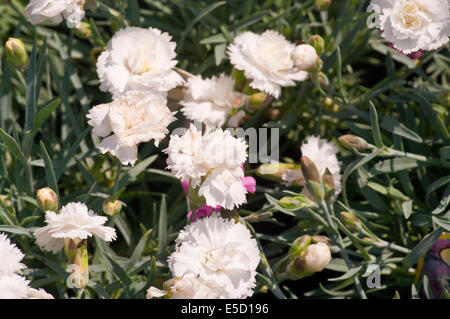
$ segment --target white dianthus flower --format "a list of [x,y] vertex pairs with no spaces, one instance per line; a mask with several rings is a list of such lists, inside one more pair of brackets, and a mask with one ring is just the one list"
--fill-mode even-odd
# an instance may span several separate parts
[[167,164],[172,173],[183,181],[190,181],[190,185],[195,188],[200,184],[199,195],[204,196],[208,206],[215,207],[219,205],[227,209],[231,209],[246,202],[245,194],[248,192],[243,185],[241,180],[244,176],[241,166],[245,161],[247,157],[247,145],[243,139],[234,138],[229,131],[224,131],[221,129],[207,130],[203,136],[195,127],[192,123],[190,129],[182,136],[172,136],[168,147],[165,151],[168,155]]
[[11,242],[6,235],[0,233],[0,276],[6,276],[16,274],[20,274],[21,270],[25,268],[25,265],[21,263],[24,256],[20,249],[16,247],[16,245]]
[[150,287],[147,291],[146,298],[148,299],[162,297],[168,295],[170,299],[216,299],[220,298],[221,294],[220,293],[221,289],[215,284],[211,282],[206,283],[199,278],[191,277],[182,277],[184,278],[171,279],[163,285],[169,285],[168,290],[161,290],[154,287]]
[[172,36],[155,28],[149,28],[127,27],[118,31],[109,42],[106,50],[99,56],[97,64],[97,71],[101,84],[100,89],[103,91],[110,91],[115,97],[127,91],[132,90],[143,90],[154,89],[161,92],[166,92],[184,82],[181,76],[173,70],[174,66],[178,63],[174,59],[176,55],[175,50],[176,44],[170,41]]
[[29,291],[29,281],[23,277],[15,274],[11,275],[5,276],[0,276],[0,299],[26,299],[28,295]]
[[280,96],[282,86],[295,86],[295,81],[303,81],[308,78],[308,73],[297,68],[296,69],[292,54],[296,46],[287,40],[280,34],[272,30],[268,30],[260,35],[250,32],[245,32],[235,38],[233,43],[228,48],[231,63],[236,69],[244,71],[245,77],[252,80],[249,85],[254,88],[270,94],[277,98]]
[[30,288],[27,295],[27,299],[54,299],[54,298],[51,294],[47,293],[44,289],[36,289]]
[[52,211],[47,211],[45,219],[48,225],[35,230],[34,235],[36,238],[36,242],[42,249],[56,253],[62,249],[66,238],[83,240],[94,235],[106,241],[113,241],[116,237],[116,233],[114,228],[103,226],[107,219],[106,217],[96,215],[83,203],[76,203],[72,202],[62,207],[59,214]]
[[249,230],[242,224],[216,216],[203,218],[194,223],[188,225],[180,232],[176,242],[176,251],[171,254],[168,260],[170,269],[175,277],[190,278],[198,278],[205,282],[215,282],[215,287],[210,288],[217,292],[218,298],[245,298],[251,296],[256,283],[256,269],[260,261],[260,253],[255,239],[251,237]]
[[45,21],[51,21],[57,23],[62,23],[63,17],[67,19],[69,28],[78,26],[85,14],[83,8],[85,0],[31,0],[25,9],[24,13],[28,21],[29,21],[33,24],[39,24]]
[[208,127],[222,127],[230,117],[230,112],[234,106],[235,99],[244,96],[234,90],[234,82],[233,78],[222,73],[218,78],[214,76],[212,78],[202,79],[201,76],[190,77],[185,85],[186,89],[184,98],[180,103],[183,107],[182,112],[188,119],[200,121]]
[[370,4],[380,9],[379,25],[383,37],[388,41],[392,43],[394,47],[406,54],[421,50],[433,50],[438,48],[447,42],[450,35],[450,15],[449,10],[450,4],[450,0],[372,0]]
[[108,152],[115,156],[125,165],[129,164],[133,165],[137,159],[138,144],[142,142],[147,142],[153,139],[156,147],[165,136],[169,132],[167,126],[176,119],[167,106],[167,100],[163,95],[156,91],[130,91],[120,96],[110,103],[96,106],[92,108],[87,116],[89,124],[94,127],[93,132],[100,137],[105,137],[100,144],[99,147],[102,153]]

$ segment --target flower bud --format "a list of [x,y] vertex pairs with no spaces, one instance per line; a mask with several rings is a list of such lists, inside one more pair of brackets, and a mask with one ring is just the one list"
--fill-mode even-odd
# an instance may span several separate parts
[[317,207],[317,205],[306,197],[306,196],[302,195],[298,195],[298,196],[291,197],[287,196],[280,199],[278,203],[280,206],[288,210],[297,210],[307,208]]
[[353,213],[344,211],[340,213],[341,215],[341,219],[345,226],[354,232],[359,232],[361,229],[361,224],[359,219],[353,214]]
[[75,30],[75,34],[80,38],[85,39],[91,37],[92,33],[92,29],[90,24],[86,22],[82,21],[80,24]]
[[309,38],[308,43],[310,45],[314,48],[317,54],[317,55],[321,56],[324,51],[325,47],[325,42],[323,38],[319,35],[314,35]]
[[81,289],[86,287],[88,283],[89,279],[88,258],[87,243],[86,239],[82,240],[78,239],[65,238],[64,250],[67,257],[69,266],[68,265],[67,270],[71,273],[67,281],[68,288],[74,288]]
[[322,177],[322,182],[324,186],[325,195],[325,199],[328,201],[332,200],[334,197],[335,188],[333,175],[331,173],[327,167]]
[[43,211],[57,211],[58,207],[58,197],[55,191],[48,187],[44,187],[46,188],[39,189],[37,192],[36,197],[38,203],[40,207]]
[[311,72],[315,72],[319,71],[322,65],[322,62],[317,54],[315,48],[308,44],[303,44],[296,46],[292,54],[295,66],[299,69],[305,71]]
[[331,0],[315,0],[315,2],[316,8],[320,11],[327,11],[329,8],[332,2]]
[[8,61],[14,65],[18,67],[23,69],[26,65],[28,62],[28,55],[25,48],[24,44],[20,39],[14,38],[9,38],[7,42],[5,44],[5,55]]
[[308,235],[303,235],[295,240],[291,245],[288,253],[291,258],[295,258],[301,256],[301,255],[311,243],[312,238]]
[[302,155],[300,162],[302,172],[306,182],[306,186],[309,191],[315,200],[318,201],[322,200],[323,194],[320,176],[316,166],[308,157]]
[[259,110],[266,107],[271,102],[273,98],[271,97],[267,94],[262,92],[257,92],[259,93],[252,94],[248,100],[248,106],[251,112],[252,111]]
[[329,247],[325,243],[320,242],[318,243],[309,245],[306,249],[300,261],[302,268],[311,273],[313,273],[321,271],[328,265],[331,260],[331,253]]
[[303,175],[306,181],[310,181],[318,183],[320,183],[320,176],[316,166],[315,165],[308,157],[304,156],[302,156],[300,161],[300,165],[302,170]]
[[365,150],[370,147],[369,146],[369,145],[363,138],[349,134],[338,137],[340,138],[339,139],[339,140],[343,146],[350,149],[354,148],[360,151]]
[[106,215],[113,216],[117,214],[121,211],[122,205],[121,201],[112,197],[108,197],[108,198],[104,200],[102,208],[103,208],[103,211]]
[[296,170],[300,169],[300,166],[296,164],[290,163],[286,163],[272,162],[274,163],[269,163],[260,165],[257,169],[256,171],[256,175],[260,177],[271,181],[280,182],[282,181],[282,176],[283,174],[287,169]]
[[317,75],[319,83],[322,89],[327,89],[329,86],[329,81],[327,76],[322,72],[318,72]]

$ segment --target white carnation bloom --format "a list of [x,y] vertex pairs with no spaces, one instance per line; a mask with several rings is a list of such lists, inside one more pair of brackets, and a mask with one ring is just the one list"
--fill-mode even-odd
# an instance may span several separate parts
[[175,176],[183,181],[188,181],[189,179],[193,186],[197,185],[201,182],[201,177],[207,174],[207,167],[203,165],[203,141],[202,132],[197,130],[197,129],[192,123],[190,127],[182,136],[176,135],[171,136],[168,148],[164,152],[168,153],[167,166]]
[[5,276],[0,276],[0,299],[23,299],[27,298],[29,291],[29,281],[23,277],[15,274],[11,275]]
[[241,166],[245,161],[247,157],[247,145],[243,139],[234,138],[229,131],[224,131],[221,129],[207,130],[203,136],[191,123],[190,129],[182,136],[172,136],[168,147],[165,151],[168,155],[167,164],[172,173],[183,181],[190,181],[192,187],[195,188],[200,184],[199,195],[204,196],[208,206],[215,207],[219,205],[227,209],[231,209],[246,202],[245,194],[248,193],[241,180],[244,176]]
[[308,73],[295,67],[294,61],[292,55],[295,45],[286,40],[281,34],[271,30],[267,30],[263,34],[259,35],[251,32],[245,32],[235,38],[233,43],[228,47],[228,51],[231,62],[235,68],[244,71],[245,77],[252,80],[249,85],[254,88],[270,94],[277,98],[280,96],[282,86],[295,86],[295,81],[302,81],[308,78]]
[[328,141],[325,139],[321,139],[317,136],[309,136],[306,141],[302,144],[301,149],[302,156],[306,156],[314,163],[317,168],[319,172],[320,176],[322,176],[327,168],[328,168],[332,175],[335,186],[335,192],[337,196],[341,191],[341,184],[340,163],[337,158],[338,149],[333,143]]
[[450,34],[450,14],[449,12],[450,0],[372,0],[371,5],[376,6],[380,9],[381,13],[379,18],[380,28],[383,37],[394,45],[394,47],[407,54],[420,50],[433,50],[448,42],[448,38]]
[[110,91],[115,97],[129,90],[142,90],[155,89],[162,92],[166,92],[184,82],[181,76],[173,70],[174,66],[178,63],[174,59],[176,55],[175,50],[176,44],[170,41],[172,36],[155,28],[149,28],[127,27],[118,31],[109,42],[106,50],[99,56],[97,64],[97,71],[101,84],[100,89],[103,91]]
[[103,216],[97,216],[83,203],[74,203],[72,202],[62,207],[59,214],[52,211],[47,211],[45,219],[48,225],[35,230],[34,235],[36,238],[36,242],[42,249],[56,253],[62,249],[66,238],[75,239],[86,239],[94,235],[106,241],[113,241],[116,237],[116,233],[114,228],[108,227],[103,225],[108,219]]
[[51,294],[47,293],[44,289],[36,289],[30,288],[27,295],[27,299],[54,299],[54,298]]
[[119,159],[123,165],[129,164],[133,165],[137,159],[138,144],[142,142],[147,142],[153,139],[156,147],[169,131],[167,127],[175,118],[167,106],[167,100],[163,95],[156,91],[130,91],[120,96],[110,103],[96,106],[92,108],[87,116],[89,124],[94,127],[93,133],[100,137],[105,137],[100,144],[99,147],[102,153],[108,152]]
[[190,77],[185,85],[186,89],[184,98],[180,103],[183,107],[182,112],[188,119],[202,122],[208,127],[220,127],[225,124],[227,120],[230,116],[230,112],[236,99],[244,95],[234,91],[234,82],[233,78],[222,73],[218,78],[214,76],[212,78],[202,79],[201,76]]
[[24,11],[27,20],[33,24],[39,24],[45,21],[51,21],[57,23],[62,22],[63,16],[67,19],[69,27],[74,27],[78,26],[84,16],[84,12],[83,8],[85,0],[31,0]]
[[260,261],[260,253],[255,239],[251,237],[249,230],[243,225],[231,220],[215,217],[206,217],[188,225],[180,232],[176,242],[176,251],[169,256],[169,266],[174,276],[184,278],[198,278],[205,282],[212,282],[216,285],[212,288],[217,292],[218,298],[245,298],[251,296],[256,283],[256,269]]
[[169,295],[170,299],[216,299],[220,298],[220,293],[221,289],[215,284],[211,282],[206,283],[202,279],[193,277],[184,277],[182,278],[172,279],[164,284],[169,283],[170,287],[169,287],[168,291],[158,289],[154,287],[150,287],[147,291],[146,299],[162,297],[168,295]]
[[0,233],[0,276],[6,276],[16,274],[20,274],[21,270],[25,268],[25,265],[21,263],[24,256],[20,249],[16,247],[16,245],[11,242],[6,235]]

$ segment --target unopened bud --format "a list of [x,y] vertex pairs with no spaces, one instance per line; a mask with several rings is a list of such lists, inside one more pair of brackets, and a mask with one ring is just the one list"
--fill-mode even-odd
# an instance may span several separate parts
[[321,242],[314,244],[309,244],[303,252],[300,257],[296,258],[289,263],[286,269],[286,273],[287,277],[293,280],[301,279],[301,278],[312,275],[313,273],[321,271],[328,265],[331,260],[331,253],[329,247],[325,244]]
[[331,240],[327,237],[322,235],[314,235],[316,236],[312,236],[312,243],[323,243],[327,245],[327,246],[331,246],[332,244]]
[[322,181],[324,186],[325,193],[325,197],[327,201],[332,200],[334,197],[335,187],[333,175],[331,173],[327,167],[322,177]]
[[369,144],[362,138],[354,135],[348,134],[339,137],[339,140],[343,146],[350,149],[354,148],[360,151],[365,150],[369,147]]
[[82,21],[84,22],[80,22],[79,26],[75,29],[75,34],[80,38],[85,39],[91,37],[92,33],[92,29],[90,24],[86,22]]
[[315,72],[319,71],[322,65],[322,62],[319,57],[314,47],[308,44],[303,44],[296,46],[292,54],[295,66],[299,69],[305,71],[311,72]]
[[291,245],[288,253],[291,258],[295,258],[301,256],[301,255],[311,243],[312,238],[308,235],[303,235],[295,240]]
[[37,192],[36,197],[38,203],[40,207],[43,211],[57,211],[58,207],[58,197],[55,191],[48,187],[44,187],[46,188],[39,189]]
[[320,11],[327,11],[329,8],[332,2],[332,0],[315,0],[315,4],[317,9]]
[[314,48],[317,54],[317,55],[321,56],[324,51],[325,47],[325,42],[323,38],[319,35],[314,35],[309,38],[308,43],[310,45]]
[[67,257],[69,266],[68,265],[67,270],[71,273],[67,281],[67,285],[71,288],[83,289],[88,285],[89,277],[88,260],[87,241],[86,239],[82,240],[78,239],[65,238],[64,250]]
[[302,262],[303,266],[307,271],[312,273],[321,271],[328,265],[331,260],[331,253],[329,247],[325,244],[321,242],[309,245],[306,249],[302,257]]
[[271,181],[279,182],[283,181],[282,177],[286,170],[290,169],[291,170],[299,170],[300,166],[296,164],[292,163],[286,163],[274,162],[272,163],[262,164],[257,168],[256,173],[258,176]]
[[360,221],[353,213],[344,211],[340,213],[341,215],[341,219],[345,226],[354,232],[358,232],[361,230],[361,226]]
[[305,179],[307,188],[313,197],[315,201],[319,201],[323,198],[323,194],[320,176],[316,166],[308,157],[302,155],[300,162],[301,167],[303,175]]
[[268,106],[273,98],[271,97],[267,94],[262,92],[257,92],[259,93],[252,94],[248,100],[248,105],[251,110],[251,111],[258,110],[259,110],[267,106]]
[[297,210],[301,209],[317,207],[317,205],[305,196],[300,194],[300,195],[292,197],[288,197],[288,196],[281,198],[278,203],[280,206],[288,210]]
[[329,81],[327,76],[322,72],[318,72],[317,75],[319,83],[322,89],[327,89],[329,86]]
[[108,198],[104,200],[102,208],[103,208],[103,211],[106,215],[113,216],[117,214],[121,211],[122,205],[121,201],[112,197],[108,197]]
[[320,176],[317,168],[313,162],[307,157],[306,156],[302,156],[300,161],[300,165],[302,170],[303,175],[306,181],[310,181],[318,183],[320,183]]
[[5,55],[8,61],[14,65],[18,67],[23,68],[27,65],[28,61],[28,55],[25,48],[24,44],[20,39],[14,38],[9,38],[7,42],[5,44]]

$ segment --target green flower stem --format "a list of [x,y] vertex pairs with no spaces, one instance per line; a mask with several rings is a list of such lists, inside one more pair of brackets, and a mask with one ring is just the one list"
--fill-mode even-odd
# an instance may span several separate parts
[[[329,208],[326,202],[323,199],[320,203],[320,205],[325,214],[326,217],[329,224],[329,229],[331,228],[334,232],[328,232],[334,243],[336,243],[340,250],[340,253],[344,260],[349,270],[353,267],[353,266],[351,261],[347,254],[343,251],[344,247],[343,239],[338,231],[337,232],[336,226],[332,221]],[[367,296],[356,274],[352,276],[357,290],[359,294],[362,299],[367,299]]]

